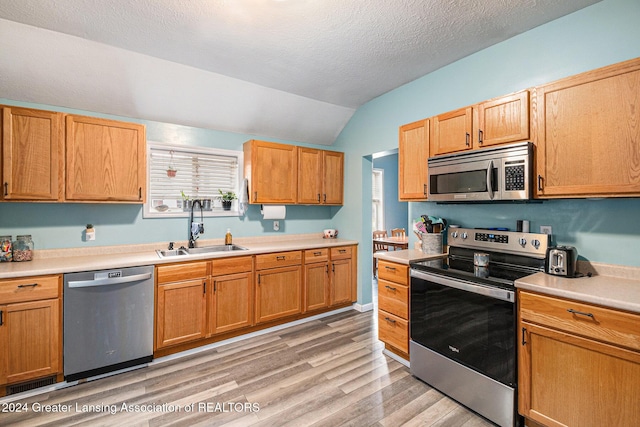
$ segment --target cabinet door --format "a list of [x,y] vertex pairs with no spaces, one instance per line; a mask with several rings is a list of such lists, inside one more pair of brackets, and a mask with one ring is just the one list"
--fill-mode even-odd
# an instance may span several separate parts
[[331,272],[332,276],[330,305],[334,305],[351,302],[352,300],[351,290],[352,286],[352,259],[347,259],[332,260],[331,264]]
[[16,383],[55,374],[61,372],[61,349],[60,300],[56,299],[12,304],[0,306],[1,317],[0,330],[0,384]]
[[323,188],[322,203],[332,205],[343,205],[344,173],[344,153],[340,152],[326,151],[322,151],[323,167],[323,180],[322,178]]
[[399,200],[427,200],[427,161],[429,156],[430,120],[422,120],[417,122],[401,126],[399,130]]
[[156,349],[195,340],[205,337],[206,333],[206,280],[200,279],[157,286]]
[[298,175],[297,202],[301,204],[320,204],[322,201],[322,156],[321,150],[308,148],[298,147]]
[[640,195],[640,125],[640,72],[640,58],[578,75],[536,88],[537,110],[537,144],[538,196],[547,197],[623,196]]
[[252,325],[253,295],[253,284],[251,272],[239,273],[213,277],[209,316],[210,334],[216,334],[233,330]]
[[521,321],[519,331],[521,345],[519,349],[519,412],[526,417],[548,426],[620,426],[635,425],[640,417],[640,406],[637,401],[640,394],[640,353],[582,338]]
[[295,204],[297,197],[297,173],[298,167],[296,146],[252,140],[244,144],[245,176],[249,177],[250,195],[250,203],[262,203]]
[[479,148],[484,146],[488,146],[529,140],[529,91],[523,91],[517,93],[505,96],[481,103],[477,106],[478,116],[478,128],[474,135],[474,147]]
[[430,156],[467,150],[472,148],[473,115],[471,107],[461,109],[436,116],[432,119],[433,125],[433,137],[430,144]]
[[2,131],[2,173],[3,185],[2,192],[4,200],[60,200],[62,196],[61,178],[62,174],[63,124],[63,115],[60,113],[12,107],[2,107],[2,115],[0,119]]
[[294,266],[258,271],[256,279],[256,319],[257,323],[273,320],[296,314],[301,313],[302,309],[301,287],[302,271],[302,266]]
[[329,305],[329,266],[328,262],[320,262],[322,263],[305,264],[304,269],[304,312],[324,308]]
[[69,115],[66,119],[66,199],[76,201],[111,201],[143,203],[146,196],[146,148],[145,129],[144,125],[88,117]]

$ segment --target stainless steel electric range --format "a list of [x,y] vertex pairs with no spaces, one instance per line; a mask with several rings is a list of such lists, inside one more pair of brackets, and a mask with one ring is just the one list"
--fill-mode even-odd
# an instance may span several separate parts
[[516,327],[516,295],[514,283],[519,278],[544,270],[545,255],[550,239],[549,235],[481,229],[449,228],[448,233],[449,256],[444,260],[411,263],[410,341],[410,365],[412,374],[500,426],[517,426],[522,422],[517,412]]

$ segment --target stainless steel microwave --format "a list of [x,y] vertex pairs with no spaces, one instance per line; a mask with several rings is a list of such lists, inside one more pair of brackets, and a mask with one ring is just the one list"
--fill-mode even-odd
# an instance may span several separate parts
[[533,144],[529,142],[520,143],[486,148],[472,151],[434,157],[428,159],[428,199],[432,201],[447,201],[454,202],[477,201],[518,200],[527,200],[532,198],[533,154]]

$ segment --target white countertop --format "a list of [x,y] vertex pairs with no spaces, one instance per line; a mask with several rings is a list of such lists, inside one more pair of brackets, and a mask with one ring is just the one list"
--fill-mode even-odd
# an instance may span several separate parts
[[565,278],[542,273],[537,273],[518,280],[514,283],[517,288],[554,296],[590,303],[640,314],[640,268],[607,265],[594,263],[579,263],[578,270],[585,273],[592,272],[592,277]]
[[375,252],[373,256],[378,259],[407,265],[411,262],[443,258],[447,255],[446,253],[440,254],[426,254],[419,250],[407,249],[408,250],[386,251]]
[[[167,249],[167,243],[65,249],[36,251],[33,261],[19,262],[6,262],[0,263],[0,279],[5,279],[39,275],[68,273],[146,265],[152,265],[199,260],[251,255],[274,252],[352,245],[358,245],[357,241],[342,239],[326,239],[312,235],[286,235],[281,237],[235,238],[233,243],[247,248],[248,250],[160,258],[155,249]],[[199,241],[197,247],[204,246],[223,244],[219,240]],[[175,242],[175,248],[180,247],[184,242]]]

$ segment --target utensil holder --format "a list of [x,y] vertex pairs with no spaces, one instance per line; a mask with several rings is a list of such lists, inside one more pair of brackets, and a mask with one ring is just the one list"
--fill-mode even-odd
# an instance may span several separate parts
[[443,238],[441,233],[424,233],[421,238],[422,244],[422,252],[426,254],[441,254],[443,249],[442,242]]

